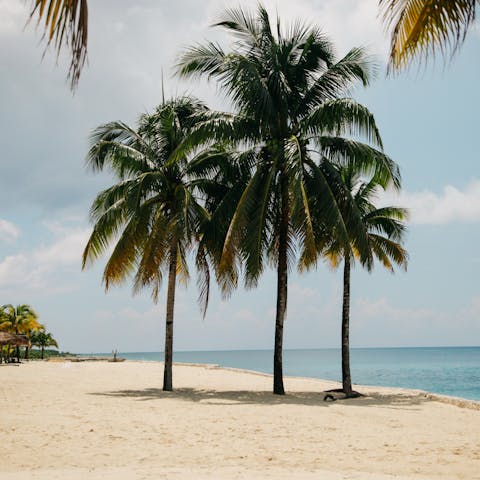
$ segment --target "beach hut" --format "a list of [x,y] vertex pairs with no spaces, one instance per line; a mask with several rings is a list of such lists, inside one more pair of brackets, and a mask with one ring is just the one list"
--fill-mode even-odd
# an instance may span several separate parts
[[3,361],[3,357],[2,348],[4,345],[15,346],[28,346],[29,342],[26,336],[24,335],[13,334],[8,332],[4,332],[0,331],[0,363],[4,362]]

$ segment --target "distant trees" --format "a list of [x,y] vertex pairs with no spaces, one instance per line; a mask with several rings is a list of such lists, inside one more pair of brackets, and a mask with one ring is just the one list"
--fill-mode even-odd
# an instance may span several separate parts
[[4,332],[9,335],[5,341],[0,341],[0,349],[2,349],[2,357],[10,358],[12,344],[15,348],[15,353],[18,363],[20,360],[20,346],[25,346],[25,359],[28,359],[30,346],[36,345],[36,340],[38,335],[46,335],[49,339],[50,344],[45,346],[58,346],[52,335],[45,332],[45,326],[39,323],[37,314],[33,308],[27,304],[23,304],[15,306],[11,304],[7,304],[0,307],[0,333]]
[[31,342],[32,346],[38,346],[41,350],[41,359],[44,359],[44,354],[45,348],[52,347],[58,348],[58,342],[53,338],[52,334],[45,331],[40,330],[32,334],[31,338]]
[[[0,306],[0,330],[6,331],[15,335],[27,335],[32,331],[42,328],[41,324],[38,323],[38,317],[35,311],[28,305],[24,304],[15,306],[11,304]],[[17,342],[16,349],[16,353],[17,361],[20,362],[20,347]]]

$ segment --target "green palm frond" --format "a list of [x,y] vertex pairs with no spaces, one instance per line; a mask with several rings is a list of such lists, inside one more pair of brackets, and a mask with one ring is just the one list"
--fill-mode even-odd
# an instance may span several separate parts
[[392,159],[382,152],[366,144],[351,139],[339,137],[328,136],[316,138],[317,147],[320,151],[321,155],[336,164],[346,168],[354,168],[357,172],[367,176],[374,174],[376,185],[385,188],[391,185],[397,189],[401,186],[401,174],[398,166]]
[[[132,277],[134,294],[146,287],[151,287],[153,299],[157,301],[164,271],[176,263],[176,280],[186,281],[188,277],[187,255],[193,244],[201,239],[203,224],[208,220],[208,214],[197,195],[202,192],[202,180],[195,172],[195,168],[190,166],[191,161],[199,170],[202,162],[194,157],[197,151],[205,158],[221,158],[221,149],[215,146],[210,153],[207,147],[211,142],[208,137],[197,135],[195,143],[189,136],[200,122],[208,120],[208,112],[203,102],[187,97],[180,97],[162,103],[153,113],[140,116],[136,130],[121,122],[110,122],[95,129],[91,137],[92,144],[86,160],[87,167],[95,171],[111,170],[119,182],[99,194],[92,205],[90,214],[94,227],[83,254],[83,267],[97,259],[114,244],[104,270],[103,281],[107,289]],[[171,257],[174,250],[176,258]]]
[[382,149],[383,147],[381,138],[372,113],[368,109],[349,98],[341,98],[327,101],[313,110],[302,122],[302,126],[308,134],[318,136],[330,135],[337,136],[349,136],[365,138],[368,142]]
[[369,180],[364,179],[365,172],[361,164],[335,165],[345,189],[340,195],[339,201],[348,234],[348,243],[336,233],[329,238],[327,234],[322,245],[324,257],[328,260],[332,268],[337,268],[342,258],[346,255],[357,258],[370,271],[375,258],[391,271],[393,271],[393,263],[406,268],[408,258],[408,254],[401,244],[404,238],[406,230],[405,222],[408,218],[408,211],[402,207],[389,206],[377,208],[372,201],[378,190],[386,187],[372,171]]
[[314,107],[320,105],[329,100],[336,99],[349,93],[352,87],[358,82],[366,86],[370,83],[372,77],[375,73],[376,69],[376,65],[364,48],[354,48],[347,53],[344,57],[337,62],[331,65],[317,78],[312,83],[304,95],[299,110],[304,114],[310,111]]

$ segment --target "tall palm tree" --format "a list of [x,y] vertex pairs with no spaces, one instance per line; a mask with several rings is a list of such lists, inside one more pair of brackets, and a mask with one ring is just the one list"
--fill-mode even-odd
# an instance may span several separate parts
[[[27,334],[29,331],[39,327],[38,316],[31,306],[24,304],[15,306],[11,304],[7,304],[0,307],[1,314],[0,317],[0,330],[5,330],[16,335]],[[16,349],[17,362],[20,362],[20,348],[17,344]]]
[[[178,64],[178,73],[183,76],[215,78],[232,101],[236,113],[215,112],[197,125],[189,141],[208,136],[220,141],[228,141],[241,148],[245,160],[250,166],[250,177],[237,203],[222,244],[222,251],[218,268],[219,278],[223,291],[228,293],[237,283],[239,269],[243,268],[246,287],[255,287],[267,261],[277,269],[277,293],[274,358],[274,394],[284,394],[282,353],[283,329],[287,305],[288,270],[295,260],[296,245],[300,248],[299,268],[307,268],[315,264],[318,255],[313,212],[321,216],[324,223],[335,226],[347,239],[347,232],[329,184],[317,162],[317,158],[334,159],[348,163],[354,160],[366,170],[374,170],[390,178],[396,175],[396,168],[392,161],[381,152],[382,144],[373,116],[367,109],[350,98],[344,98],[350,87],[358,82],[368,85],[373,65],[362,48],[354,48],[342,59],[336,61],[331,43],[318,29],[298,22],[284,31],[277,18],[275,31],[271,27],[270,18],[264,7],[259,5],[256,15],[240,9],[229,9],[215,26],[223,27],[236,39],[230,51],[225,51],[219,44],[209,43],[191,47],[182,54]],[[366,245],[366,238],[357,238],[360,252]],[[351,135],[366,139],[372,146],[353,140]]]
[[[362,263],[371,272],[375,258],[385,267],[393,273],[393,263],[407,268],[408,254],[401,244],[405,231],[404,223],[408,215],[406,209],[393,206],[377,208],[373,202],[379,190],[385,188],[389,185],[373,175],[367,182],[362,178],[362,174],[353,165],[346,167],[339,167],[338,171],[349,194],[342,203],[342,210],[347,226],[349,222],[348,217],[352,209],[357,210],[361,216],[363,227],[366,232],[368,257]],[[337,238],[334,233],[327,238],[326,246],[324,253],[333,268],[337,268],[344,259],[343,280],[342,325],[341,331],[342,349],[342,382],[343,392],[348,396],[353,396],[350,363],[350,277],[351,267],[356,257],[361,257],[353,242],[345,243],[343,237]],[[350,208],[344,208],[348,203]]]
[[52,346],[58,348],[58,344],[51,333],[45,331],[44,329],[34,332],[31,338],[31,345],[37,346],[41,348],[41,359],[44,359],[44,352],[45,348],[52,347]]
[[79,80],[82,69],[85,64],[87,56],[88,26],[88,7],[87,0],[33,0],[33,5],[30,14],[30,19],[36,18],[39,25],[43,20],[44,26],[44,37],[47,43],[47,48],[53,43],[58,57],[63,47],[67,47],[71,53],[71,61],[68,76],[70,83],[71,89],[75,90]]
[[199,233],[202,223],[208,219],[208,214],[195,195],[199,180],[190,178],[190,164],[185,156],[177,155],[178,146],[184,141],[189,131],[206,112],[206,106],[194,99],[186,97],[165,102],[151,115],[143,115],[136,130],[120,122],[114,122],[98,127],[92,134],[92,145],[87,158],[87,166],[94,171],[101,171],[109,167],[120,181],[96,196],[91,209],[91,217],[94,227],[83,254],[83,268],[104,253],[110,244],[117,242],[104,269],[103,281],[107,290],[111,285],[123,283],[128,277],[133,276],[134,284],[134,293],[147,286],[152,288],[153,301],[157,301],[164,271],[168,274],[166,314],[165,357],[163,390],[172,391],[173,323],[176,282],[178,276],[186,280],[188,276],[186,255]]
[[449,50],[453,55],[463,42],[470,27],[475,19],[478,0],[380,0],[379,4],[387,27],[391,32],[391,42],[389,68],[396,70],[404,68],[415,58],[425,58],[439,51],[445,56]]

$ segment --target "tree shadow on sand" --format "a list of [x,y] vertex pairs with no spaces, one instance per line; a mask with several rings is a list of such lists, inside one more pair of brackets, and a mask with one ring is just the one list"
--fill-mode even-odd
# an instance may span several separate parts
[[296,405],[326,407],[336,403],[352,406],[371,406],[400,409],[410,409],[430,400],[424,394],[392,394],[386,395],[374,394],[357,398],[342,399],[342,395],[337,395],[333,401],[324,397],[330,397],[329,392],[291,392],[284,396],[274,395],[268,391],[222,391],[205,389],[181,388],[176,389],[172,392],[166,392],[159,388],[145,388],[147,389],[92,392],[91,395],[119,398],[131,398],[140,401],[147,401],[175,399],[196,403],[202,403],[208,405],[228,405],[232,406],[239,405]]

